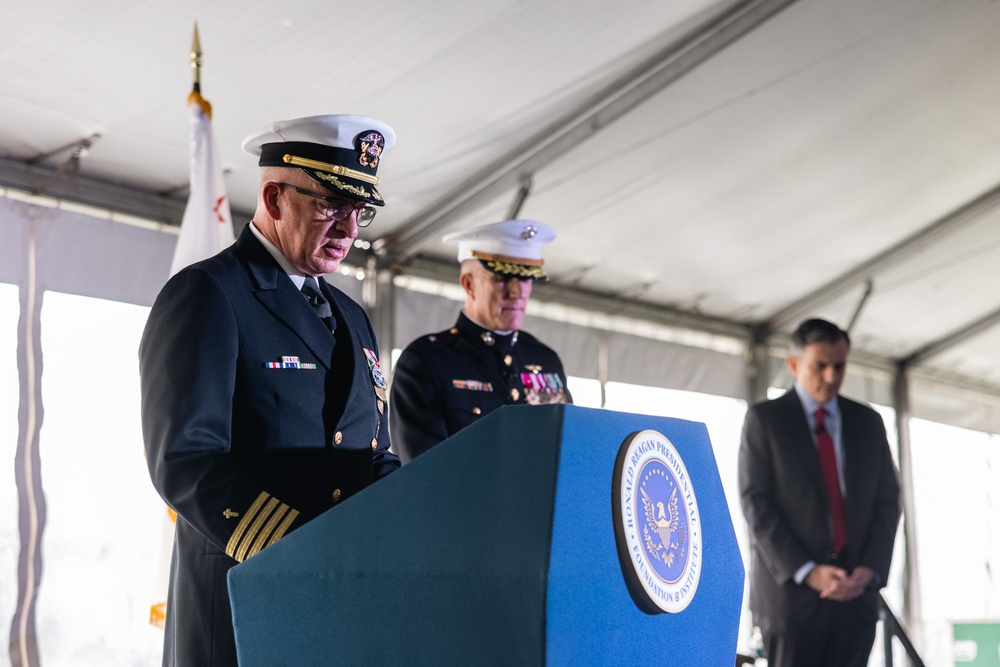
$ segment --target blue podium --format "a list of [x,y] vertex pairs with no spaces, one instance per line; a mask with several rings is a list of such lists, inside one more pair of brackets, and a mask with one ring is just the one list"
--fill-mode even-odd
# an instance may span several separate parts
[[705,425],[683,420],[556,405],[504,407],[229,571],[229,585],[240,666],[321,665],[674,665],[716,667],[734,665],[743,586],[744,569]]

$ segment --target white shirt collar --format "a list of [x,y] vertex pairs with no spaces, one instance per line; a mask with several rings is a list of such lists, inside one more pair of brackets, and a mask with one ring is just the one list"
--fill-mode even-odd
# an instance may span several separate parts
[[262,234],[251,221],[249,224],[251,231],[269,253],[290,278],[297,289],[301,289],[305,279],[305,276],[298,272],[276,246],[266,238]]
[[829,417],[835,419],[839,419],[839,409],[838,402],[836,398],[821,404],[810,395],[795,381],[793,387],[801,402],[808,417],[812,419],[819,408],[823,407]]
[[[468,312],[463,309],[463,312],[468,319],[473,323],[483,329],[490,330],[490,329],[470,316]],[[491,330],[495,333],[499,335],[505,336],[513,333],[513,330]]]

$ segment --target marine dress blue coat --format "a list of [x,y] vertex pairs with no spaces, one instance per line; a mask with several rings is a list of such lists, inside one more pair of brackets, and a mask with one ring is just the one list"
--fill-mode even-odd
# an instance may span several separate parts
[[404,464],[503,405],[562,403],[572,403],[563,366],[556,352],[525,331],[501,334],[483,328],[461,313],[453,329],[417,338],[404,350],[394,368],[391,395],[391,419],[395,449]]

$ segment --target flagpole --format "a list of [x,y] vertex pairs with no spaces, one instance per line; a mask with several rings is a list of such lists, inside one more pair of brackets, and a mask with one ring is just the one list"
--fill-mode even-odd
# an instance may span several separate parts
[[[211,124],[212,106],[201,94],[202,51],[197,23],[195,21],[190,53],[190,66],[192,70],[192,89],[187,98],[191,122],[191,157],[189,179],[189,195],[180,228],[170,271],[170,275],[193,263],[212,256],[235,241],[230,209],[222,170],[220,166]],[[164,628],[169,584],[169,572],[176,516],[168,508],[161,517],[162,530],[161,547],[154,580],[153,601],[150,610],[150,624]]]
[[202,62],[202,53],[197,23],[195,21],[194,26],[191,50],[190,55],[193,78],[193,86],[192,93],[200,93],[200,77]]
[[203,61],[203,54],[198,26],[195,21],[189,55],[192,72],[192,88],[187,99],[192,124],[191,167],[188,202],[185,208],[170,274],[172,275],[185,266],[211,256],[232,244],[235,240],[229,202],[212,128],[213,109],[211,103],[201,95],[201,72]]
[[192,91],[188,98],[188,105],[193,103],[198,104],[207,117],[211,119],[212,113],[211,104],[201,96],[201,84],[202,50],[197,22],[195,22],[193,32],[192,43],[190,53],[190,66],[192,70]]

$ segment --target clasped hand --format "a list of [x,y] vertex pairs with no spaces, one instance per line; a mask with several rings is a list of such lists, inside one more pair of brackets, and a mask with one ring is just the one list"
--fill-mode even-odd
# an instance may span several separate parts
[[818,592],[821,598],[836,601],[844,602],[849,601],[861,595],[874,578],[874,572],[869,568],[862,566],[855,568],[853,572],[849,574],[842,568],[831,565],[818,565],[810,571],[805,580],[806,584]]

